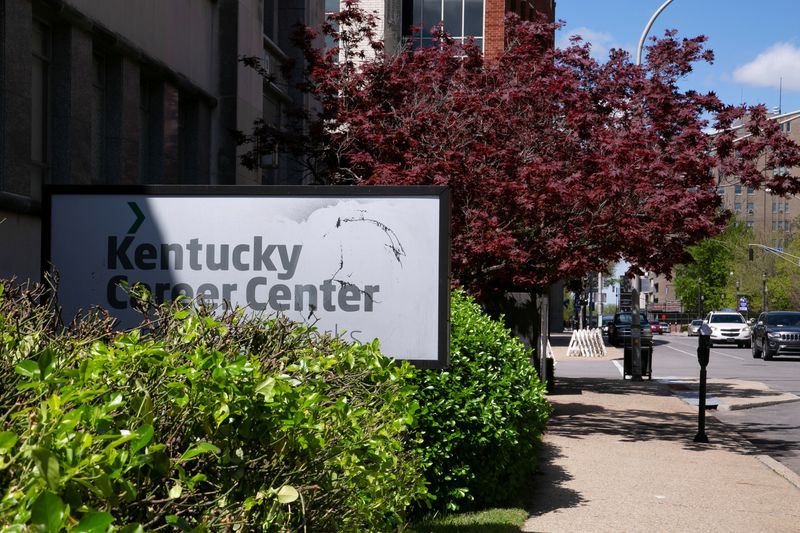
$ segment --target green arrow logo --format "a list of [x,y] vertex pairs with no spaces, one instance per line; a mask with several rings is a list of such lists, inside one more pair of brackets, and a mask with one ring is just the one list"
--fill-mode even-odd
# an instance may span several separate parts
[[127,203],[136,216],[136,219],[128,231],[129,234],[133,234],[138,230],[145,218],[143,213],[135,202],[132,201]]

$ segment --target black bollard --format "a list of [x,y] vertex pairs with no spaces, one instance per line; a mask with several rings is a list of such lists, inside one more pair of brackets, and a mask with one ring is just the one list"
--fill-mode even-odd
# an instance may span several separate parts
[[705,443],[709,442],[705,430],[706,383],[706,379],[707,373],[706,368],[709,362],[711,344],[710,339],[711,330],[707,324],[703,324],[698,331],[699,337],[697,352],[698,361],[701,367],[700,372],[699,406],[698,423],[698,432],[694,438],[694,442],[701,442]]

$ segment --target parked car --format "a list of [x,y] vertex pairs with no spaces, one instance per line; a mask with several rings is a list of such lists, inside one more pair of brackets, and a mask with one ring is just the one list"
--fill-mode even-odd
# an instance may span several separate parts
[[[608,335],[610,345],[617,346],[630,345],[632,312],[619,312],[614,315],[613,320],[609,326],[609,331]],[[641,346],[652,346],[652,333],[649,322],[644,312],[640,312],[641,336]]]
[[688,336],[699,336],[699,328],[703,325],[703,320],[700,319],[692,320],[688,327]]
[[662,331],[663,334],[670,333],[670,324],[666,322],[662,322],[660,323]]
[[660,323],[658,322],[650,322],[650,327],[652,334],[663,334],[663,331]]
[[800,355],[800,312],[788,311],[768,311],[760,314],[752,330],[752,352],[753,358],[761,357],[765,360],[770,360],[774,356],[787,354]]
[[744,318],[740,313],[727,311],[719,312],[715,311],[709,313],[704,322],[710,327],[711,331],[710,341],[712,346],[715,344],[736,344],[740,347],[751,348],[751,329]]

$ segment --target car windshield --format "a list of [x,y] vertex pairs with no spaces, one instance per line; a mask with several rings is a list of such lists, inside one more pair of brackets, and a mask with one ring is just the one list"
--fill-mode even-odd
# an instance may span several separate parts
[[[630,324],[632,319],[632,313],[621,313],[615,316],[615,322],[619,324]],[[644,313],[640,313],[640,320],[641,324],[649,323]]]
[[767,324],[774,326],[796,326],[800,325],[800,313],[776,313],[767,315]]
[[702,320],[693,320],[691,323],[692,326],[698,326],[702,325]]
[[709,322],[712,323],[743,323],[745,322],[742,316],[737,314],[716,314],[712,315]]

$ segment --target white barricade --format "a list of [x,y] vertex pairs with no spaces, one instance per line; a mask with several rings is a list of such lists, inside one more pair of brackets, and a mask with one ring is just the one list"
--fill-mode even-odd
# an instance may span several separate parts
[[601,357],[607,354],[605,346],[603,341],[601,329],[597,328],[587,329],[574,330],[567,351],[567,356],[586,357]]

